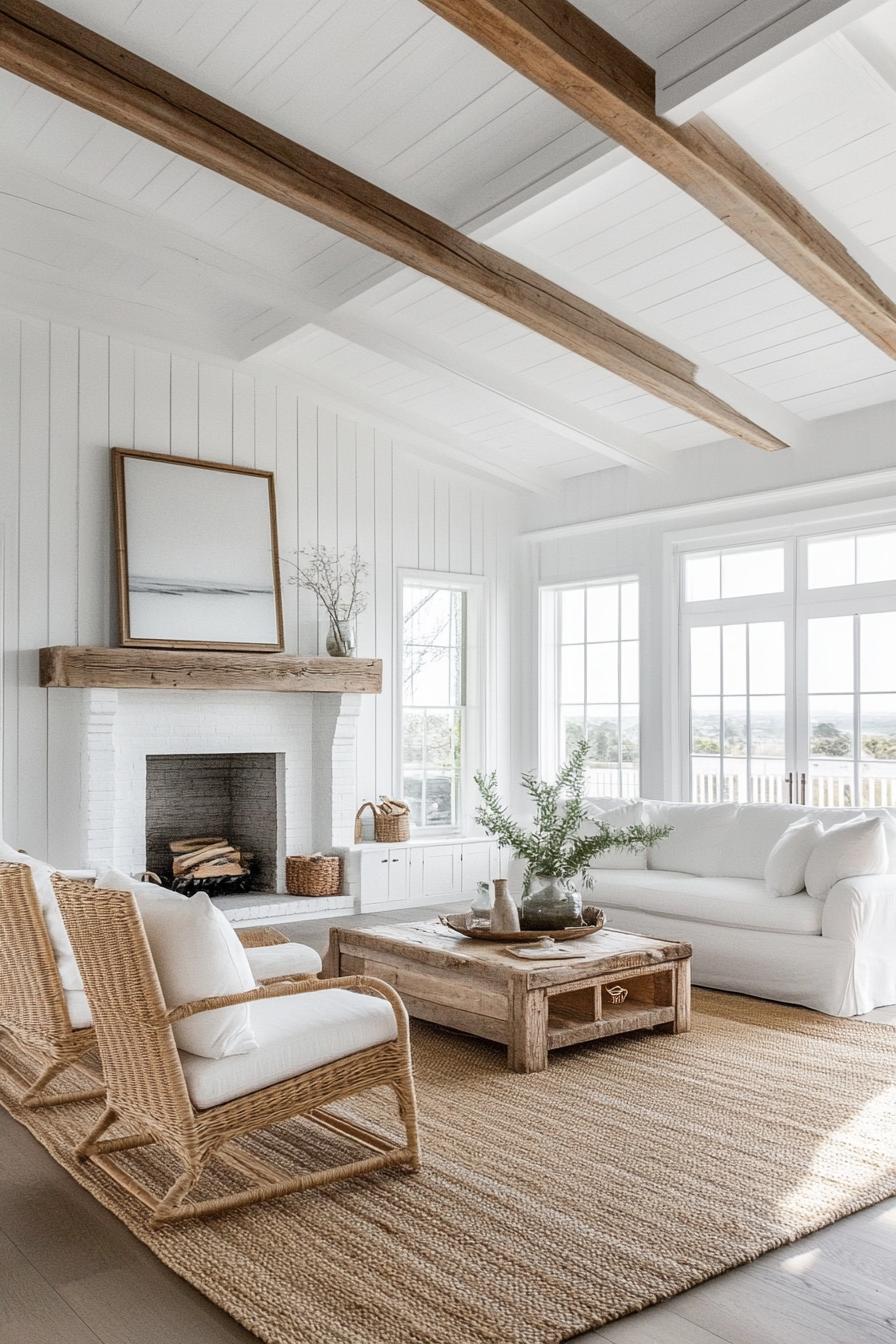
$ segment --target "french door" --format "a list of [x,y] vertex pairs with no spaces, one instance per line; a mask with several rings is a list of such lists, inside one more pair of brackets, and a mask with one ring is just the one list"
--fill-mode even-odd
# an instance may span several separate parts
[[[683,555],[680,646],[682,773],[682,795],[696,801],[804,802],[826,806],[896,806],[896,530],[834,537],[795,537],[768,547]],[[856,564],[863,542],[874,549],[878,567],[865,574]],[[843,565],[819,564],[818,555],[834,557],[838,549]],[[738,581],[725,584],[725,558]]]

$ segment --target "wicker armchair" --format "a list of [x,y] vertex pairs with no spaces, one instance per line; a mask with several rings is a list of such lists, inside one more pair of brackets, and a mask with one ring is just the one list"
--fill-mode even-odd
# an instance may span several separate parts
[[[420,1162],[415,1099],[410,1059],[407,1014],[397,994],[385,983],[359,976],[323,981],[308,978],[166,1008],[139,912],[131,894],[102,890],[57,876],[54,886],[81,970],[93,1016],[108,1091],[106,1110],[76,1150],[80,1160],[91,1159],[150,1210],[151,1225],[219,1213],[400,1164],[416,1169]],[[196,1109],[191,1099],[171,1025],[195,1014],[232,1005],[313,993],[336,988],[380,996],[393,1007],[397,1029],[395,1038],[206,1109]],[[371,1156],[318,1171],[289,1175],[238,1149],[225,1150],[230,1140],[301,1115],[372,1150]],[[406,1142],[398,1147],[379,1134],[323,1109],[328,1103],[380,1085],[395,1091]],[[159,1142],[182,1161],[184,1172],[161,1198],[110,1160],[110,1154]],[[193,1202],[185,1200],[213,1156],[254,1184],[239,1192]],[[135,1131],[121,1137],[102,1137],[119,1119]]]
[[[29,1074],[18,1063],[5,1062],[4,1069],[23,1090],[18,1103],[31,1109],[105,1097],[100,1071],[82,1058],[97,1044],[93,1026],[73,1029],[50,940],[34,885],[31,870],[25,865],[0,863],[0,1028],[14,1040],[21,1063],[32,1068]],[[282,933],[266,926],[236,931],[246,950],[290,943]],[[52,1093],[45,1091],[53,1079],[70,1067],[76,1067],[92,1081],[89,1089]],[[255,970],[261,984],[304,978],[309,972],[275,975],[265,979]]]
[[[31,870],[25,865],[0,863],[0,1029],[12,1037],[23,1063],[32,1066],[31,1075],[20,1069],[18,1061],[4,1065],[24,1091],[18,1099],[21,1105],[31,1108],[92,1099],[106,1095],[101,1078],[81,1061],[83,1056],[97,1043],[93,1027],[73,1029],[55,958],[34,885]],[[85,1090],[48,1094],[45,1089],[54,1078],[74,1065],[90,1077],[94,1085]]]

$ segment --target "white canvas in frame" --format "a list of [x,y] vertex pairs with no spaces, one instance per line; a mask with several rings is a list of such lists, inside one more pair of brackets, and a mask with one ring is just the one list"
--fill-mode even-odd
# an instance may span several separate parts
[[127,599],[122,604],[122,642],[212,648],[281,649],[282,637],[272,474],[115,450],[117,523],[119,528],[120,578]]

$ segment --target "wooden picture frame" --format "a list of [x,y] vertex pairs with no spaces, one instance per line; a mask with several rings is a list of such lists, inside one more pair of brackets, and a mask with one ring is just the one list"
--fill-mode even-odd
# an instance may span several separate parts
[[120,645],[124,646],[281,652],[284,645],[274,477],[272,472],[209,461],[113,447],[112,469]]

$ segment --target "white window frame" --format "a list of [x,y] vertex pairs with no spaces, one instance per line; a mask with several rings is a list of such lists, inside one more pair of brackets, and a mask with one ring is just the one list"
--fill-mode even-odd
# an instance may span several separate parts
[[[871,611],[894,607],[895,585],[893,581],[808,589],[807,546],[811,540],[896,527],[896,495],[879,499],[783,513],[763,523],[748,519],[663,535],[663,591],[665,596],[662,645],[664,649],[662,694],[664,766],[664,797],[683,800],[690,796],[690,706],[683,692],[689,685],[689,629],[691,624],[722,624],[726,616],[753,620],[776,619],[773,611],[785,612],[788,689],[796,704],[805,693],[805,643],[809,615],[836,614],[836,610]],[[773,542],[785,545],[785,593],[685,603],[683,583],[684,555],[705,551],[761,548]],[[807,728],[798,712],[787,730],[788,760],[808,760]]]
[[455,825],[412,826],[412,832],[417,838],[461,835],[472,831],[476,792],[473,776],[477,770],[490,767],[486,757],[486,736],[489,717],[488,690],[490,595],[488,579],[483,576],[458,574],[449,572],[401,568],[396,570],[395,602],[394,606],[396,679],[394,693],[394,797],[400,797],[403,784],[404,591],[406,586],[441,588],[464,592],[466,596],[464,655],[464,703],[461,710],[461,778]]
[[[559,583],[541,584],[537,586],[537,625],[538,659],[537,686],[539,774],[544,778],[552,778],[562,762],[558,758],[560,704],[558,695],[560,644],[556,636],[557,601],[545,602],[547,597],[555,597],[561,592],[603,586],[637,583],[638,588],[638,776],[636,793],[640,797],[643,764],[642,745],[643,711],[643,670],[641,652],[643,644],[641,623],[643,606],[641,576],[635,572],[619,575],[604,575]],[[616,642],[621,646],[622,641],[619,637]]]

